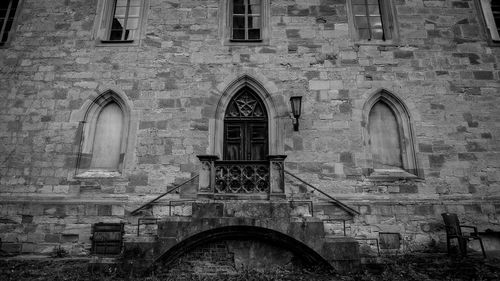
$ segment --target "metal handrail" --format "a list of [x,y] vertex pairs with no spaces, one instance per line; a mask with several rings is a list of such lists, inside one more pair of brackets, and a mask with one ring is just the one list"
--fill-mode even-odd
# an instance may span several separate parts
[[191,181],[200,176],[198,175],[197,175],[187,180],[176,186],[175,186],[168,190],[166,192],[152,200],[142,205],[138,208],[131,212],[131,215],[135,215],[136,214],[141,210],[146,207],[157,201],[168,194]]
[[356,210],[350,207],[336,199],[326,193],[318,188],[312,185],[300,178],[290,172],[286,170],[284,170],[285,173],[291,176],[310,187],[317,191],[328,198],[333,201],[346,211],[352,215],[352,214],[356,214],[359,215],[360,213]]

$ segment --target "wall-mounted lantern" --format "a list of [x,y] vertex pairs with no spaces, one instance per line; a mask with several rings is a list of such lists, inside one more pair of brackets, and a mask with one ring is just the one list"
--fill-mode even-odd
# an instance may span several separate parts
[[290,98],[290,102],[292,111],[293,118],[295,118],[295,120],[293,120],[293,125],[294,131],[298,131],[299,125],[299,118],[301,114],[301,110],[302,96],[293,96]]

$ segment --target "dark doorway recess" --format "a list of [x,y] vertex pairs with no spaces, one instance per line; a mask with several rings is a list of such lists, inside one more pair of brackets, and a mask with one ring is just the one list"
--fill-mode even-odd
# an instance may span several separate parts
[[266,160],[268,153],[268,119],[266,109],[261,99],[249,87],[244,87],[231,100],[226,110],[224,121],[224,160]]

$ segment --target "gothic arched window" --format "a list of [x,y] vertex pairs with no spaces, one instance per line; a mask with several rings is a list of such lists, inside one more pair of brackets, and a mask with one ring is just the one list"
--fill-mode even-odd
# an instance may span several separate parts
[[248,87],[244,87],[232,98],[227,107],[224,119],[224,152],[223,156],[224,160],[265,160],[268,154],[268,121],[266,109],[261,99]]
[[372,175],[388,176],[393,177],[407,177],[422,176],[417,166],[417,162],[414,145],[414,138],[411,123],[411,119],[407,108],[401,100],[393,94],[385,90],[381,90],[372,96],[365,104],[363,111],[364,136],[368,163],[367,170],[372,171]]
[[401,153],[401,137],[399,131],[399,125],[392,109],[383,101],[378,101],[372,108],[369,115],[369,125],[370,147],[374,169],[386,169],[403,168]]
[[118,170],[120,160],[121,142],[123,127],[123,113],[119,106],[114,102],[111,102],[103,108],[98,117],[95,127],[95,131],[93,143],[92,157],[90,167],[90,169]]
[[98,96],[89,103],[80,122],[80,146],[77,161],[77,175],[83,177],[117,176],[121,173],[128,145],[129,138],[128,138],[131,119],[131,111],[127,104],[121,96],[113,91],[109,90]]

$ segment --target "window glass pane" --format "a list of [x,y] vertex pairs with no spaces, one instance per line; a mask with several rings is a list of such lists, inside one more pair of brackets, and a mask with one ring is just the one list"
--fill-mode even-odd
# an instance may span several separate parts
[[260,38],[260,29],[249,29],[248,32],[248,39],[253,40],[261,39]]
[[384,38],[384,34],[382,29],[372,29],[372,39],[383,40]]
[[233,16],[233,28],[237,29],[240,28],[245,28],[245,17],[243,16]]
[[119,106],[115,103],[111,103],[104,107],[99,116],[96,123],[91,164],[91,168],[98,169],[103,169],[116,170],[119,166],[121,138],[123,123],[123,115]]
[[260,28],[261,24],[260,19],[260,17],[253,17],[249,16],[248,19],[248,28]]
[[368,10],[370,15],[379,15],[380,13],[380,9],[378,5],[368,5]]
[[369,28],[368,22],[366,17],[355,17],[356,27],[360,29],[363,28]]
[[8,37],[9,31],[5,30],[0,42],[6,42]]
[[[124,19],[121,19],[113,18],[112,26],[111,29],[110,36],[109,40],[122,40],[123,29],[123,25]],[[123,40],[125,40],[129,39],[130,32],[129,30],[125,31],[125,32]]]
[[[498,30],[499,28],[500,30],[500,1],[492,1],[491,4],[491,8],[495,24],[496,24]],[[493,3],[494,2],[496,3]]]
[[485,22],[490,35],[491,39],[496,41],[500,40],[500,19],[499,21],[500,15],[500,5],[497,1],[485,0],[481,0],[481,6],[483,13]]
[[234,126],[228,125],[227,128],[227,139],[230,140],[238,140],[238,142],[241,138],[241,126],[237,125],[232,125]]
[[370,39],[370,30],[368,29],[359,29],[358,31],[359,39]]
[[123,29],[124,19],[125,18],[119,18],[115,17],[114,19],[113,17],[112,30],[119,30]]
[[141,16],[140,15],[140,7],[131,7],[130,6],[128,15],[132,17],[132,16],[137,17]]
[[241,15],[245,14],[245,6],[243,5],[234,5],[233,8],[233,14],[243,14]]
[[391,168],[402,168],[401,152],[399,130],[397,120],[392,110],[383,102],[377,102],[373,107],[369,115],[369,124],[370,144],[374,168],[384,169]]
[[122,30],[111,30],[110,36],[109,40],[115,41],[116,40],[121,40]]
[[4,20],[3,19],[6,15],[7,11],[6,9],[0,9],[0,20]]
[[127,29],[137,29],[139,24],[139,18],[128,18],[127,23]]
[[372,28],[382,28],[382,24],[381,19],[380,17],[370,17],[370,24]]
[[248,14],[254,14],[259,15],[261,11],[260,5],[254,5],[250,6],[249,4],[248,9]]
[[127,6],[127,0],[117,0],[116,2],[116,6],[118,7],[121,6]]
[[364,5],[353,5],[353,13],[355,16],[358,15],[366,15],[366,6]]
[[245,30],[243,29],[233,29],[233,39],[244,40],[245,38]]
[[0,1],[0,9],[7,9],[9,5],[9,2],[11,1],[7,1],[3,0],[5,1]]
[[116,7],[115,13],[115,17],[123,17],[121,18],[125,17],[126,9],[126,7]]
[[133,6],[140,7],[142,3],[141,2],[145,0],[130,0],[130,6]]

